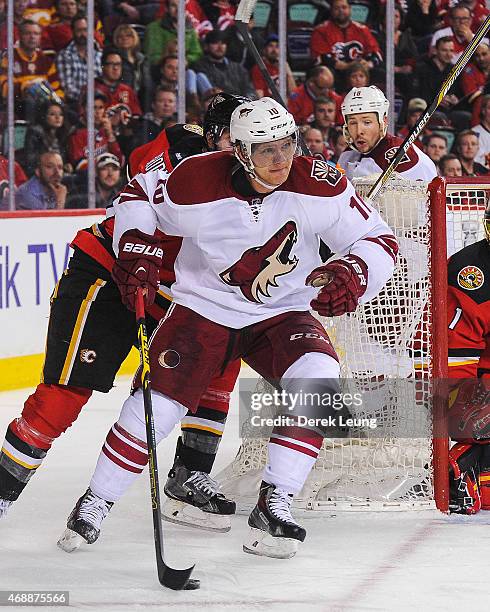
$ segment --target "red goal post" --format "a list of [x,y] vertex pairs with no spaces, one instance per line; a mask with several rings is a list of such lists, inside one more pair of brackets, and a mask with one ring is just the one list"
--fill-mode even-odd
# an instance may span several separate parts
[[[327,512],[343,510],[420,510],[436,508],[447,513],[449,500],[448,461],[449,444],[446,427],[448,362],[447,333],[447,257],[465,246],[483,238],[483,214],[490,197],[490,177],[435,178],[430,184],[393,177],[376,199],[375,205],[397,236],[400,246],[400,256],[394,276],[380,296],[359,308],[354,315],[322,320],[337,350],[345,383],[360,388],[372,398],[376,416],[382,425],[381,434],[374,435],[364,432],[347,440],[326,440],[310,477],[295,502],[298,508]],[[235,459],[217,477],[226,493],[236,497],[239,510],[247,511],[255,501],[262,469],[266,459],[267,440],[257,437],[245,419],[241,430],[242,444]],[[377,177],[368,177],[354,181],[360,196],[367,196]],[[259,380],[257,391],[267,391],[267,382]]]

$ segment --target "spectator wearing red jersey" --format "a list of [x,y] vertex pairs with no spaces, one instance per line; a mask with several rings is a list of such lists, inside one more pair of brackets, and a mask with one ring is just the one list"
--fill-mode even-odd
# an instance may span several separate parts
[[[469,8],[472,16],[471,28],[475,32],[489,13],[489,11],[484,0],[464,0],[464,5]],[[439,0],[439,8],[438,12],[439,16],[443,18],[446,26],[450,26],[450,7],[454,5],[454,0]]]
[[[8,207],[9,183],[9,178],[8,159],[0,154],[0,210],[6,210]],[[22,167],[18,162],[14,162],[14,181],[15,189],[27,181],[27,177]]]
[[463,93],[469,104],[473,104],[481,94],[490,76],[490,46],[486,43],[481,43],[475,51],[471,62],[464,69],[461,78],[461,85]]
[[456,140],[456,150],[462,165],[463,175],[472,177],[477,176],[484,176],[490,173],[489,169],[476,161],[475,160],[479,151],[479,143],[478,134],[472,130],[464,130],[458,134]]
[[[263,60],[269,74],[278,87],[279,71],[279,40],[277,34],[270,34],[266,40],[262,52]],[[271,96],[271,92],[266,81],[257,65],[258,64],[254,64],[250,71],[252,82],[259,98]],[[286,62],[286,82],[288,95],[296,88],[296,82],[289,66]]]
[[[16,0],[14,3],[13,17],[14,33],[14,44],[17,44],[19,35],[19,26],[24,18],[23,16],[29,0]],[[0,0],[0,49],[7,49],[7,0]]]
[[133,88],[121,82],[122,75],[123,59],[120,51],[113,48],[106,48],[102,55],[102,74],[94,80],[94,86],[96,90],[104,95],[108,101],[108,107],[117,107],[124,104],[129,110],[131,115],[136,116],[140,116],[142,112],[137,95]]
[[367,26],[351,21],[351,9],[348,0],[333,0],[331,7],[331,19],[315,27],[310,42],[311,54],[314,59],[320,59],[322,63],[338,72],[343,73],[348,67],[351,62],[357,60],[362,62],[370,69],[381,64],[382,58],[378,43]]
[[[103,94],[96,92],[94,98],[94,121],[96,133],[95,134],[95,156],[97,157],[108,152],[114,154],[123,165],[123,157],[121,149],[117,141],[110,118],[106,111],[107,98]],[[70,136],[69,143],[69,161],[77,172],[85,170],[87,166],[88,151],[87,148],[87,128],[83,124]],[[86,114],[85,107],[85,100],[82,100],[82,121],[85,121]]]
[[[39,49],[41,37],[41,27],[35,22],[25,19],[20,26],[18,46],[14,48],[14,94],[18,101],[23,103],[23,112],[29,116],[39,100],[34,91],[40,84],[49,96],[51,91],[61,100],[65,95],[61,88],[57,70],[52,58]],[[5,52],[1,62],[0,85],[2,98],[7,98],[7,56]]]
[[474,34],[471,28],[472,18],[471,10],[464,4],[458,4],[450,9],[449,14],[449,27],[444,28],[436,31],[432,37],[430,53],[432,56],[435,52],[435,47],[438,40],[444,37],[449,37],[453,40],[454,46],[454,55],[453,62],[456,62],[469,43],[472,39]]
[[288,109],[293,115],[297,124],[302,125],[309,123],[313,120],[314,106],[316,100],[320,97],[328,97],[333,99],[336,104],[336,123],[340,125],[344,122],[341,113],[340,108],[342,101],[342,96],[335,92],[333,88],[334,84],[334,78],[331,70],[327,66],[319,65],[310,69],[307,73],[305,82],[299,86],[290,94],[288,102]]
[[57,52],[66,47],[73,40],[73,33],[71,23],[78,11],[78,6],[76,0],[55,0],[56,12],[50,24],[43,28],[41,43],[41,47],[46,50],[53,50]]

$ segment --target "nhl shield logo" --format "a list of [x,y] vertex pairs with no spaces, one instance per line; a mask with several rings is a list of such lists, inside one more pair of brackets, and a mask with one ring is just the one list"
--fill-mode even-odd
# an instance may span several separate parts
[[324,181],[328,183],[333,187],[334,187],[341,181],[342,175],[340,171],[336,168],[323,160],[315,159],[312,164],[311,173],[311,177],[318,181]]
[[483,271],[479,268],[475,266],[465,266],[458,274],[457,281],[459,286],[464,289],[471,291],[481,288],[484,282],[484,275]]

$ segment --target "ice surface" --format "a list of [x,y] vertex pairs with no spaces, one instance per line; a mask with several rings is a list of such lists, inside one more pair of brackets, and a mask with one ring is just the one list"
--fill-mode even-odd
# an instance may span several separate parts
[[[132,611],[161,609],[204,612],[224,610],[282,612],[310,611],[315,612],[394,610],[428,611],[485,608],[488,597],[487,579],[490,512],[474,517],[446,517],[435,512],[380,514],[371,513],[347,514],[324,518],[308,517],[302,521],[307,530],[307,539],[295,558],[288,560],[267,559],[244,554],[240,547],[247,528],[245,516],[234,517],[229,534],[211,533],[164,523],[168,563],[182,567],[196,561],[194,575],[203,582],[200,591],[174,592],[161,588],[156,577],[148,479],[146,471],[126,496],[116,504],[104,524],[101,539],[94,545],[68,555],[57,548],[56,543],[75,501],[86,488],[107,430],[116,419],[129,387],[129,378],[121,378],[109,394],[95,394],[73,427],[56,442],[45,461],[5,520],[0,521],[0,590],[69,590],[71,610]],[[231,460],[239,445],[235,398],[216,466],[216,472]],[[12,418],[18,415],[30,390],[0,393],[0,436]],[[163,482],[173,457],[176,432],[172,438],[164,442],[159,451],[160,478]]]

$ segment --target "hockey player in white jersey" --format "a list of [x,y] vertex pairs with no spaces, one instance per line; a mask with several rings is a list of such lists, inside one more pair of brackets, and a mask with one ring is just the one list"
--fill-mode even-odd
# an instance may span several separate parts
[[[343,128],[344,136],[350,148],[341,154],[338,163],[350,179],[381,173],[388,167],[403,141],[401,138],[387,133],[387,119],[389,107],[389,102],[380,89],[375,86],[352,88],[344,98],[341,109],[345,122]],[[429,181],[437,176],[437,170],[433,162],[426,154],[416,147],[412,146],[395,169],[404,179],[423,180]]]
[[[242,358],[265,379],[278,381],[280,387],[290,393],[315,390],[319,397],[333,399],[339,392],[339,362],[324,327],[309,312],[310,306],[323,316],[335,316],[354,311],[359,304],[376,296],[392,274],[397,251],[397,241],[378,213],[359,198],[346,177],[323,161],[297,155],[297,128],[289,112],[269,97],[240,105],[232,115],[230,133],[235,155],[225,152],[200,155],[183,161],[167,180],[158,171],[136,175],[114,203],[116,214],[114,245],[118,256],[112,272],[125,302],[133,310],[136,290],[140,287],[155,287],[163,254],[153,246],[156,229],[184,238],[175,266],[174,302],[151,339],[152,396],[157,442],[167,437],[187,412],[195,412],[199,397],[214,372],[221,370],[230,359]],[[292,497],[300,491],[316,459],[324,436],[338,431],[316,423],[307,427],[275,427],[271,437],[258,501],[248,520],[251,530],[243,549],[249,553],[284,558],[293,556],[307,533],[291,516]],[[137,475],[101,452],[90,486],[91,496],[86,508],[83,495],[72,513],[72,524],[90,523],[96,531],[113,503],[121,497]],[[137,388],[124,404],[117,424],[131,434],[133,452],[146,453],[143,393]],[[322,265],[317,251],[320,238],[339,256],[338,260]],[[346,405],[335,408],[316,405],[322,416],[335,420],[347,411]]]

